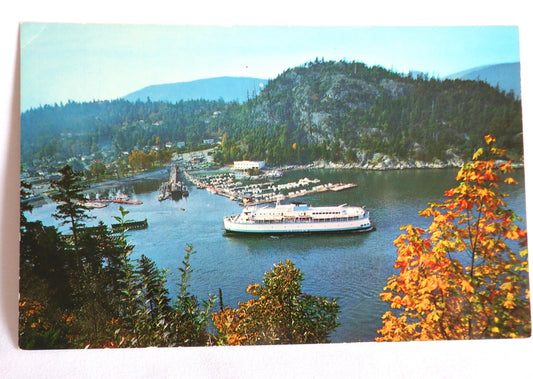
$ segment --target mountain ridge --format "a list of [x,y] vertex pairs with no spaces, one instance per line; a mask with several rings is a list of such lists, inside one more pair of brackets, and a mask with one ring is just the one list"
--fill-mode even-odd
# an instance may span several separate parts
[[513,92],[517,98],[521,98],[520,62],[511,62],[509,63],[505,63],[485,65],[472,68],[446,76],[445,79],[476,80],[483,81],[508,93]]
[[218,100],[243,102],[254,96],[261,91],[262,87],[266,84],[267,80],[258,78],[246,77],[221,76],[219,77],[200,79],[184,82],[167,83],[151,85],[123,96],[122,99],[134,102],[137,101],[145,101],[148,97],[152,101],[164,101],[173,103],[182,101],[202,99],[207,100]]
[[[200,99],[213,100],[235,101],[242,103],[260,93],[269,80],[260,78],[247,77],[221,76],[220,77],[206,78],[183,82],[165,83],[150,85],[120,97],[131,102],[140,101],[146,101],[149,97],[151,101],[175,102]],[[511,62],[485,65],[475,67],[445,76],[444,79],[455,80],[469,80],[482,81],[507,93],[513,93],[517,98],[521,97],[520,62]]]

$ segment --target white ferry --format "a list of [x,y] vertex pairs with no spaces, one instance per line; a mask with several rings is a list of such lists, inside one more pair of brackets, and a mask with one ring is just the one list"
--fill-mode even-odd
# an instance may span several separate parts
[[274,206],[248,206],[243,209],[242,213],[224,218],[224,228],[227,232],[277,234],[282,233],[300,233],[323,232],[369,231],[373,229],[374,225],[370,218],[370,214],[362,207],[346,206],[346,204],[337,206],[313,207],[303,203],[294,202],[289,204],[282,204],[278,203]]

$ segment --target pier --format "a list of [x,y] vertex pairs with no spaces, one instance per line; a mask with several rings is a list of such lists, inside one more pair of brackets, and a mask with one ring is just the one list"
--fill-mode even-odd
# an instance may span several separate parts
[[[95,226],[87,226],[78,230],[81,232],[93,236],[100,234],[105,233],[108,227],[102,223]],[[140,230],[148,228],[148,222],[146,218],[144,220],[138,221],[132,221],[124,223],[124,228],[127,230]],[[111,231],[114,233],[120,232],[123,225],[116,223],[118,224],[111,224]],[[69,239],[73,239],[72,234],[65,234],[64,236]]]
[[189,195],[188,190],[184,183],[181,182],[178,177],[179,173],[179,169],[177,165],[172,165],[168,181],[162,183],[160,189],[160,193],[158,196],[158,200],[161,201],[171,198],[175,200],[178,200]]
[[124,225],[120,224],[112,224],[111,227],[114,232],[119,231],[122,227],[123,226],[128,230],[140,230],[148,228],[148,224],[147,219],[145,219],[141,221],[133,221],[124,223]]

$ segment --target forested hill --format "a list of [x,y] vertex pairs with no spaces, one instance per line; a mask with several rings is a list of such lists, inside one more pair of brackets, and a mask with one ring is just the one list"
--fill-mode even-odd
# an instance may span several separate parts
[[514,158],[522,158],[521,101],[480,81],[440,80],[421,75],[415,77],[400,75],[377,66],[372,67],[356,62],[327,62],[316,60],[304,65],[289,69],[267,83],[258,95],[243,103],[206,100],[184,101],[169,103],[155,101],[135,102],[120,100],[47,106],[25,112],[21,115],[22,159],[25,164],[40,159],[62,159],[82,154],[96,154],[102,151],[126,151],[171,142],[183,141],[190,146],[208,138],[220,139],[222,143],[216,158],[223,163],[236,159],[265,159],[271,164],[305,163],[318,160],[360,162],[376,152],[405,159],[431,161],[435,159],[446,160],[452,157],[468,157],[486,134],[492,133]]
[[481,81],[439,80],[422,75],[416,77],[400,75],[379,67],[371,67],[355,62],[325,62],[316,60],[299,67],[289,69],[267,84],[259,96],[244,105],[241,112],[248,117],[241,127],[233,129],[234,138],[243,141],[242,148],[255,158],[266,155],[268,160],[275,161],[327,159],[333,161],[359,161],[370,153],[378,152],[398,157],[430,161],[436,158],[445,160],[452,155],[467,157],[486,133],[492,133],[516,157],[522,155],[522,137],[521,104],[512,94],[506,94]]

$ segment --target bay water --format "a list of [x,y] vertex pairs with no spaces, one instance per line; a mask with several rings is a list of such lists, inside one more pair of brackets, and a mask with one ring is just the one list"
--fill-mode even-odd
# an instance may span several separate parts
[[[366,207],[376,225],[376,231],[365,233],[320,234],[273,236],[251,236],[229,235],[223,231],[223,217],[239,213],[243,208],[233,201],[189,185],[190,195],[180,200],[157,201],[160,180],[147,180],[141,183],[115,188],[144,203],[140,205],[123,205],[130,212],[126,218],[134,220],[148,220],[149,228],[142,230],[129,232],[129,240],[134,246],[132,258],[139,258],[143,254],[155,261],[159,269],[169,269],[168,280],[171,294],[175,294],[181,265],[187,245],[192,245],[196,252],[190,261],[193,270],[190,282],[190,292],[196,295],[200,301],[222,291],[224,304],[236,307],[238,302],[251,298],[245,291],[248,285],[261,282],[265,272],[271,271],[274,264],[290,259],[304,274],[302,290],[308,294],[337,298],[341,308],[340,326],[331,336],[332,342],[372,341],[377,335],[376,331],[381,327],[381,317],[390,307],[378,297],[390,276],[397,272],[393,267],[397,255],[393,242],[401,233],[400,226],[410,224],[425,228],[431,221],[418,215],[419,210],[426,208],[428,202],[444,200],[444,191],[457,185],[455,178],[458,169],[438,169],[394,171],[376,171],[313,169],[288,172],[278,183],[294,181],[304,177],[320,179],[322,184],[340,182],[357,184],[356,188],[339,192],[318,193],[298,200],[316,206],[347,204]],[[502,188],[511,195],[506,202],[525,222],[525,197],[523,171],[518,169],[514,176],[521,184]],[[90,211],[96,218],[87,224],[95,224],[100,220],[109,225],[116,222],[114,216],[120,216],[119,204],[111,204],[107,207]],[[28,216],[28,220],[41,220],[46,225],[58,224],[50,215],[55,211],[55,204],[49,203],[34,209]]]

